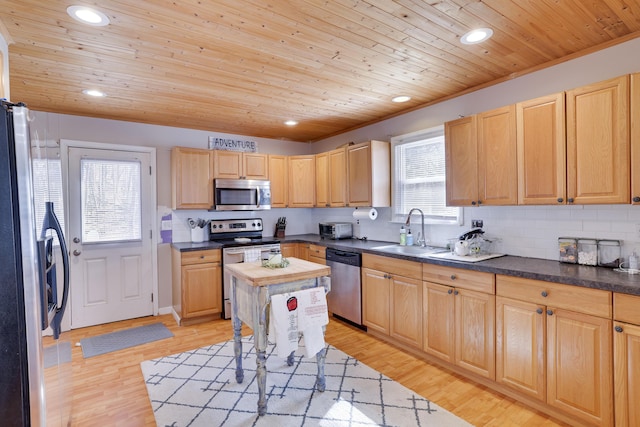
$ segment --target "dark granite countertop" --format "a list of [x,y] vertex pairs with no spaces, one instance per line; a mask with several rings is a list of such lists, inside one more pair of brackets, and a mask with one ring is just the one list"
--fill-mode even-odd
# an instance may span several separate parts
[[[279,240],[283,243],[315,243],[331,248],[362,253],[368,253],[419,262],[512,276],[546,281],[636,295],[640,295],[640,275],[633,275],[616,272],[609,268],[586,266],[562,263],[558,261],[514,256],[507,256],[474,263],[469,263],[389,253],[373,250],[374,247],[393,243],[388,242],[369,240],[365,241],[355,239],[337,240],[325,240],[314,234],[292,235]],[[221,248],[220,244],[209,242],[200,243],[173,243],[171,246],[182,251]]]

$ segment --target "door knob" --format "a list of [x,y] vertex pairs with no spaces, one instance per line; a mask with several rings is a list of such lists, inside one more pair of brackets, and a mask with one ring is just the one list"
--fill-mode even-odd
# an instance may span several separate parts
[[80,243],[80,239],[77,237],[76,236],[73,240],[74,243]]
[[81,251],[75,250],[73,252],[74,257],[75,256],[79,256],[81,253]]

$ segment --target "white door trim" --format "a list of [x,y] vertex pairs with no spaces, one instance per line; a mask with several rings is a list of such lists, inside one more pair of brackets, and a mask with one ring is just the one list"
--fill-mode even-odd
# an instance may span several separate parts
[[69,160],[68,156],[69,148],[87,148],[120,151],[149,153],[150,157],[151,175],[151,201],[152,205],[150,222],[152,231],[151,249],[152,267],[152,291],[154,296],[153,301],[153,316],[158,315],[159,310],[158,305],[158,269],[157,250],[159,233],[157,225],[157,174],[156,151],[155,147],[136,146],[94,142],[60,139],[60,150],[62,173],[63,196],[65,205],[65,235],[69,237],[69,197],[68,174]]

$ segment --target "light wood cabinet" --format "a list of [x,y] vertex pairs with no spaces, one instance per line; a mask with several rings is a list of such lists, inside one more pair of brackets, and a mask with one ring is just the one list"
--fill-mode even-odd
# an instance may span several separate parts
[[631,74],[630,91],[630,117],[633,119],[630,121],[631,131],[630,146],[631,162],[631,204],[640,204],[640,120],[637,119],[640,117],[640,73]]
[[515,106],[507,106],[472,116],[445,123],[445,153],[447,189],[447,206],[506,205],[517,205],[516,121]]
[[192,324],[219,318],[222,311],[222,293],[221,282],[222,278],[221,267],[221,253],[220,249],[182,252],[176,249],[172,249],[172,294],[174,314],[179,325]]
[[543,204],[548,205],[566,203],[566,151],[565,96],[564,92],[554,94],[530,100],[516,104],[516,132],[518,167],[518,204],[525,205]]
[[630,427],[640,425],[640,406],[638,402],[640,398],[640,377],[637,372],[640,365],[640,310],[640,296],[618,294],[614,292],[614,368],[615,412],[615,427]]
[[289,203],[289,207],[315,207],[315,155],[301,155],[299,156],[289,156],[288,161],[288,183],[289,189],[288,193]]
[[363,287],[363,323],[369,328],[410,346],[420,348],[422,341],[422,297],[421,264],[416,262],[364,254],[363,259],[362,279]]
[[[423,327],[424,333],[423,350],[428,353],[489,379],[495,379],[495,346],[494,342],[495,314],[494,276],[490,274],[440,266],[423,264]],[[465,281],[468,276],[471,280]]]
[[172,201],[172,209],[210,209],[213,204],[213,184],[211,176],[210,163],[210,151],[206,150],[180,147],[174,147],[171,151],[171,179]]
[[329,152],[325,152],[315,155],[316,179],[315,187],[316,193],[316,207],[330,207],[329,200],[329,179],[330,175],[329,166]]
[[326,247],[313,244],[308,244],[308,260],[312,262],[318,263],[326,266]]
[[297,243],[281,243],[280,245],[281,249],[281,253],[283,257],[287,258],[290,257],[294,257],[299,258],[298,253],[298,248],[299,244]]
[[612,308],[610,292],[507,276],[498,275],[496,279],[497,303],[496,339],[497,353],[497,381],[529,396],[537,398],[585,422],[600,426],[613,425],[612,344],[611,314]]
[[239,179],[250,179],[265,180],[269,179],[268,155],[264,154],[247,152],[240,152],[220,150],[214,150],[212,158],[213,164],[212,169],[214,178]]
[[566,92],[567,150],[567,202],[577,204],[610,204],[630,202],[630,189],[629,102],[629,75],[581,87]]
[[270,188],[271,192],[271,208],[284,208],[288,207],[288,157],[283,155],[272,155],[268,155]]
[[346,147],[347,163],[347,206],[354,207],[363,206],[390,207],[391,181],[390,142],[372,140],[367,142],[351,145]]

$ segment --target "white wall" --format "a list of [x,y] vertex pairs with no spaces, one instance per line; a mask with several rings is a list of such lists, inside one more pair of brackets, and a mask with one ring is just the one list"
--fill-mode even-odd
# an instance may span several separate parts
[[[327,151],[349,141],[359,142],[371,139],[388,140],[392,137],[434,127],[450,120],[517,102],[634,72],[640,72],[640,37],[628,42],[570,61],[394,118],[321,141],[314,145],[316,152]],[[486,233],[497,239],[496,249],[509,254],[557,260],[557,237],[566,236],[624,239],[624,253],[628,254],[636,245],[640,250],[640,237],[637,230],[640,223],[640,207],[628,205],[599,205],[595,206],[487,207],[464,208],[464,226],[430,226],[426,234],[435,244],[441,244],[469,229],[471,219],[483,219]],[[362,234],[385,240],[397,240],[400,224],[388,222],[391,216],[390,209],[382,209],[376,222],[361,221],[360,229]],[[314,213],[315,220],[352,220],[350,210],[331,212],[318,208]]]

